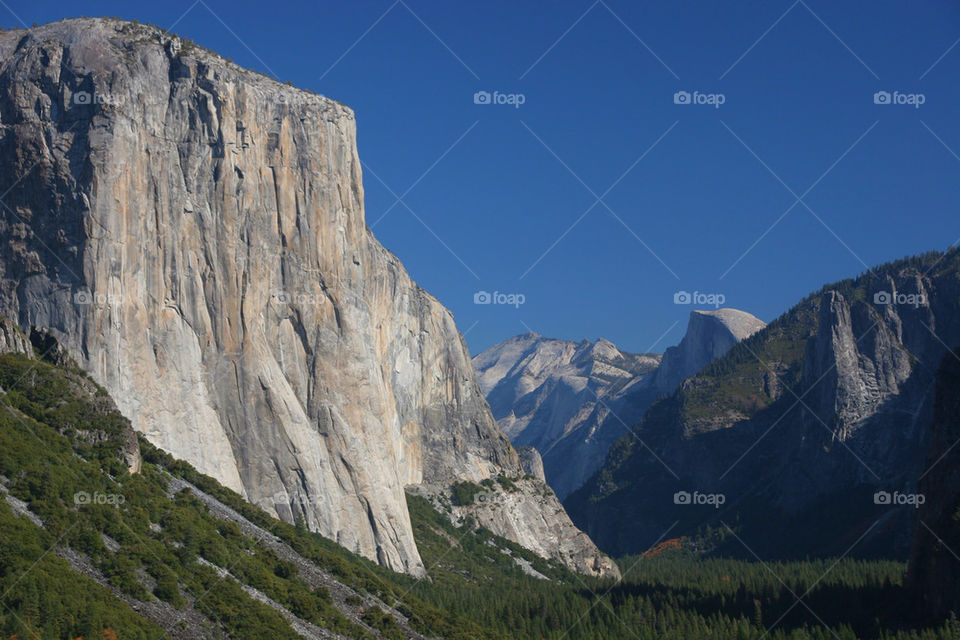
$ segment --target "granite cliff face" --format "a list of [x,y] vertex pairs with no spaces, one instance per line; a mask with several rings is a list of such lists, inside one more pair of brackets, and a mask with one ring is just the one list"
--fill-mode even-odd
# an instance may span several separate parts
[[669,348],[664,354],[634,354],[619,350],[607,340],[574,342],[547,338],[531,333],[521,335],[494,346],[473,358],[481,387],[500,426],[516,446],[533,446],[543,458],[546,479],[562,500],[577,489],[600,468],[611,445],[642,419],[644,412],[657,397],[674,391],[683,380],[725,353],[735,344],[763,327],[764,323],[749,313],[727,308],[713,311],[694,310],[691,314],[685,336],[678,346]]
[[656,367],[660,358],[658,354],[634,354],[620,351],[607,340],[576,342],[546,338],[534,333],[526,333],[492,347],[473,358],[480,385],[490,405],[494,417],[515,446],[531,446],[541,453],[546,480],[561,499],[578,487],[599,467],[611,443],[625,432],[622,426],[603,433],[600,428],[626,386],[640,381]]
[[366,226],[353,111],[332,100],[279,84],[153,28],[110,20],[78,19],[0,35],[0,186],[6,205],[0,213],[0,311],[25,330],[42,326],[113,396],[124,415],[153,442],[289,522],[301,516],[311,529],[400,572],[423,573],[405,505],[404,486],[523,474],[517,454],[495,424],[476,382],[467,350],[449,312],[410,279],[400,262],[379,244]]
[[723,308],[714,310],[695,310],[691,312],[686,332],[679,345],[667,349],[663,355],[660,365],[646,382],[644,386],[654,389],[661,394],[668,394],[676,390],[684,379],[695,373],[714,360],[724,355],[736,343],[754,334],[766,325],[752,314],[732,308]]
[[[722,529],[725,523],[738,522],[740,537],[763,558],[842,554],[850,547],[853,556],[907,557],[917,512],[909,505],[875,503],[874,493],[913,493],[924,470],[927,434],[932,417],[933,375],[949,344],[960,345],[960,250],[932,253],[877,267],[859,278],[826,286],[691,378],[674,394],[651,406],[640,428],[648,450],[626,439],[615,444],[602,470],[565,503],[574,520],[608,552],[640,551],[678,521],[671,535],[690,535],[706,525]],[[676,499],[677,491],[693,495],[724,495],[724,504],[700,506]],[[744,552],[734,541],[728,552]]]
[[32,346],[27,336],[14,325],[0,316],[0,354],[12,353],[25,355],[32,358],[33,354]]
[[545,472],[542,457],[535,447],[518,447],[517,449],[522,467],[525,473],[532,476],[538,480],[545,482]]

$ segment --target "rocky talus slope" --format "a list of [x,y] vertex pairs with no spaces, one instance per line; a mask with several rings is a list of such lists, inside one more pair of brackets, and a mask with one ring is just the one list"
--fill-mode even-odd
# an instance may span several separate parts
[[[149,440],[289,522],[302,518],[309,528],[400,572],[423,573],[405,505],[404,486],[523,475],[518,456],[491,416],[475,378],[467,350],[449,312],[411,280],[399,260],[379,244],[365,225],[354,112],[335,101],[278,83],[152,27],[102,19],[76,19],[0,35],[0,186],[6,206],[0,212],[0,311],[25,331],[43,327],[112,395],[120,409]],[[570,523],[563,511],[549,516]]]

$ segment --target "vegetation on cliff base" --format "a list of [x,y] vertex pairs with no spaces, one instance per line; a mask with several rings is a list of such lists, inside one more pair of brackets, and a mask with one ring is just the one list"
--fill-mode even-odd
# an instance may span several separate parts
[[[431,579],[425,580],[392,573],[303,528],[275,520],[228,489],[141,440],[143,473],[130,475],[121,460],[126,423],[97,388],[83,375],[19,356],[2,355],[0,361],[0,430],[0,483],[44,522],[42,528],[0,499],[0,637],[56,639],[164,638],[164,631],[138,614],[114,594],[152,604],[166,603],[176,615],[198,612],[211,621],[211,635],[245,638],[295,637],[294,631],[279,612],[249,595],[252,587],[305,620],[350,638],[401,638],[405,635],[391,614],[365,599],[373,595],[395,608],[423,635],[458,640],[646,638],[762,638],[770,626],[769,638],[875,638],[933,640],[960,638],[960,625],[949,619],[936,628],[914,627],[909,595],[901,584],[905,566],[894,562],[826,561],[772,564],[700,558],[679,543],[664,545],[654,555],[621,559],[622,582],[579,576],[471,523],[457,528],[422,497],[407,496],[416,539]],[[297,566],[281,559],[231,523],[215,517],[190,490],[168,494],[171,475],[190,482],[282,540],[357,592],[346,601],[357,613],[356,622],[344,616],[323,588],[312,588],[298,576]],[[66,547],[86,557],[106,579],[109,589],[78,573],[57,554]]]

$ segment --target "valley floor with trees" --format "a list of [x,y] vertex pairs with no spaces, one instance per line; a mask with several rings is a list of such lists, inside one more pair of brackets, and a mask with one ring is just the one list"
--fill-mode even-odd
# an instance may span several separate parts
[[[458,528],[423,497],[407,495],[417,543],[431,577],[421,580],[389,571],[301,527],[279,522],[209,478],[140,440],[144,469],[131,475],[123,461],[124,435],[130,428],[106,396],[81,371],[11,354],[0,356],[0,396],[0,558],[0,638],[55,640],[174,637],[179,627],[143,614],[152,607],[164,607],[174,621],[202,620],[196,637],[256,639],[298,637],[284,610],[305,623],[348,637],[402,640],[411,634],[458,640],[661,638],[821,638],[960,639],[958,620],[920,620],[914,614],[912,596],[903,585],[906,565],[896,562],[833,560],[770,564],[698,556],[674,540],[645,555],[621,558],[622,582],[583,577],[468,522]],[[351,595],[344,599],[309,581],[297,564],[284,559],[198,498],[197,492],[212,497],[335,578]],[[69,558],[85,557],[104,584],[76,571]],[[123,496],[123,500],[77,502],[77,495]],[[171,492],[171,478],[193,487]]]

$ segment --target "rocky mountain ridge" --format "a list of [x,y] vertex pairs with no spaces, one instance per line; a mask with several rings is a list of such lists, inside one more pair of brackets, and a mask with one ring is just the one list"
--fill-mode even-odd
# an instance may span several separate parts
[[[405,503],[405,486],[524,475],[517,453],[496,426],[476,382],[469,355],[450,313],[411,280],[398,260],[377,242],[364,222],[363,191],[353,111],[335,101],[290,87],[241,68],[157,28],[106,19],[74,19],[0,35],[0,187],[6,193],[0,217],[0,312],[26,332],[37,326],[49,332],[76,362],[106,388],[135,428],[155,443],[290,523],[302,518],[308,527],[394,570],[423,574]],[[561,508],[550,516],[563,529],[570,523]]]
[[527,333],[498,344],[473,357],[480,385],[500,426],[515,446],[532,446],[541,453],[548,482],[562,499],[581,486],[601,466],[611,444],[642,419],[643,413],[658,396],[672,392],[682,380],[725,353],[731,346],[763,327],[763,322],[746,312],[726,308],[714,310],[695,310],[691,312],[685,336],[678,346],[669,348],[664,354],[634,354],[623,351],[607,340],[576,342],[546,338],[534,333]]
[[660,365],[643,385],[655,389],[658,394],[668,394],[677,389],[683,380],[726,353],[736,343],[749,337],[764,327],[765,323],[749,313],[731,308],[721,308],[714,310],[693,310],[690,315],[686,331],[679,345],[669,348],[664,352]]
[[[851,553],[861,557],[907,558],[917,513],[910,505],[875,502],[877,492],[912,494],[924,469],[927,436],[932,418],[933,374],[948,344],[960,344],[960,252],[954,249],[946,253],[935,252],[875,267],[861,277],[825,286],[684,383],[677,392],[651,406],[638,430],[649,450],[625,438],[613,446],[603,468],[565,503],[574,519],[605,549],[617,553],[642,550],[676,522],[672,535],[690,535],[710,529],[725,531],[725,524],[738,523],[740,538],[763,558]],[[692,497],[724,497],[697,505]],[[737,542],[730,542],[729,552],[745,551]]]
[[660,355],[623,353],[607,340],[576,342],[546,338],[534,333],[526,333],[494,346],[474,357],[479,383],[501,428],[515,446],[534,447],[541,454],[546,478],[561,499],[586,479],[600,464],[612,440],[598,431],[624,387],[640,380],[659,364]]

